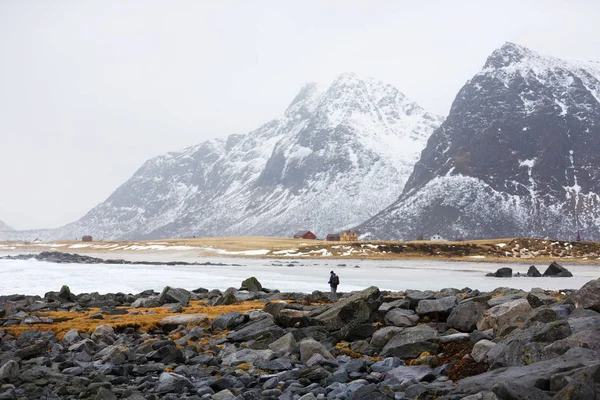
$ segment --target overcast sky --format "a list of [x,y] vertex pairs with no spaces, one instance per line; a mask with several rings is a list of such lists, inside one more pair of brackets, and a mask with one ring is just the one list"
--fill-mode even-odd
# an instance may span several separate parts
[[319,1],[155,1],[145,0],[51,1],[1,0],[0,5],[0,219],[17,229],[57,227],[75,220],[102,201],[131,176],[144,161],[156,155],[193,145],[207,139],[247,132],[281,114],[303,84],[312,81],[328,84],[342,72],[355,72],[391,83],[429,111],[445,116],[459,88],[484,65],[486,57],[508,40],[547,54],[565,58],[600,60],[600,2],[595,0],[561,1],[544,0],[534,1]]

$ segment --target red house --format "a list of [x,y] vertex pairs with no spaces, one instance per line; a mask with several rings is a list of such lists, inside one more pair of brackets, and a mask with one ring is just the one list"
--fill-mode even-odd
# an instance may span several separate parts
[[293,237],[296,239],[307,239],[314,240],[316,239],[316,235],[313,233],[309,231],[298,231],[300,232],[296,232]]

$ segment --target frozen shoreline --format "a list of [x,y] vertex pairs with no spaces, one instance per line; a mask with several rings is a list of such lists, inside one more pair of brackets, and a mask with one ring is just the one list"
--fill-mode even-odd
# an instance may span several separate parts
[[[153,254],[145,253],[131,254],[126,258],[135,261],[206,261],[242,265],[238,266],[189,266],[183,265],[165,266],[143,265],[73,264],[56,264],[34,260],[18,261],[0,260],[0,295],[15,294],[43,295],[46,291],[57,290],[64,284],[69,285],[74,293],[91,292],[107,293],[112,292],[137,293],[147,289],[161,290],[165,286],[180,287],[192,290],[200,287],[224,290],[230,287],[238,287],[244,279],[254,275],[266,288],[288,291],[309,293],[315,290],[328,291],[327,281],[330,270],[334,270],[341,276],[339,291],[344,292],[364,289],[369,286],[376,286],[383,290],[437,290],[450,287],[460,289],[467,287],[484,291],[489,291],[499,287],[508,287],[527,290],[538,287],[551,290],[578,289],[587,282],[600,276],[598,266],[582,264],[562,264],[574,274],[573,278],[531,278],[525,277],[499,278],[485,277],[486,273],[495,271],[503,265],[523,274],[531,263],[523,264],[512,263],[416,260],[365,260],[303,259],[299,260],[281,259],[202,257],[190,254],[185,256],[169,253]],[[543,272],[548,264],[537,262],[538,269]],[[107,258],[108,254],[98,254],[99,257]]]

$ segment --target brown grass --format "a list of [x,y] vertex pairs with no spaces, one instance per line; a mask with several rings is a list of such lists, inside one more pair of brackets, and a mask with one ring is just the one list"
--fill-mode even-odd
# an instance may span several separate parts
[[[100,309],[90,309],[83,312],[59,312],[55,311],[45,312],[41,311],[32,314],[41,317],[55,319],[61,321],[50,324],[38,324],[11,326],[8,330],[12,335],[17,335],[24,331],[35,329],[42,331],[53,331],[59,340],[70,330],[75,328],[80,332],[91,334],[98,326],[107,324],[116,329],[122,329],[130,327],[144,331],[147,331],[158,328],[162,319],[170,315],[180,315],[170,312],[167,307],[147,308],[132,308],[122,307],[130,311],[140,311],[140,315],[104,315],[105,320],[89,319],[90,315],[100,312]],[[265,306],[263,302],[256,301],[242,302],[244,303],[222,306],[208,306],[200,301],[191,301],[189,307],[184,308],[183,314],[206,314],[212,319],[222,314],[235,311],[243,313],[253,309],[261,309]]]

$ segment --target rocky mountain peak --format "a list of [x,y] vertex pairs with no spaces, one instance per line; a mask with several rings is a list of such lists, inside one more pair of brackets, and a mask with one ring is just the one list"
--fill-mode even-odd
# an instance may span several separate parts
[[600,71],[597,63],[569,61],[539,54],[519,45],[508,43],[490,55],[484,68],[461,88],[444,123],[432,134],[413,171],[398,202],[358,229],[379,238],[413,238],[420,234],[427,236],[437,233],[449,238],[529,237],[570,238],[578,230],[588,238],[600,238],[600,215],[595,205],[600,199],[599,173],[600,151],[596,140],[600,132]]
[[317,107],[324,93],[323,88],[315,82],[309,82],[303,86],[285,111],[285,117],[303,118],[307,118]]
[[484,66],[484,69],[493,68],[501,68],[518,63],[527,58],[534,58],[540,55],[523,46],[511,42],[507,42],[500,47],[501,48],[495,50],[488,58]]

